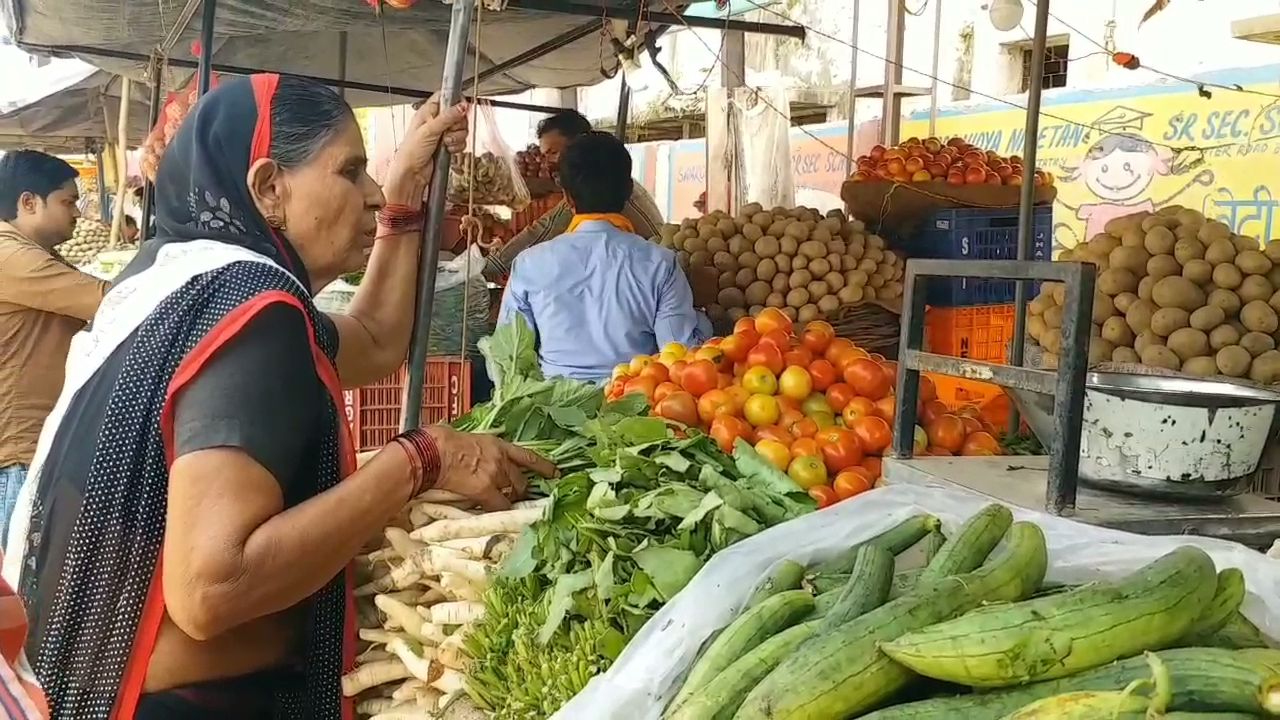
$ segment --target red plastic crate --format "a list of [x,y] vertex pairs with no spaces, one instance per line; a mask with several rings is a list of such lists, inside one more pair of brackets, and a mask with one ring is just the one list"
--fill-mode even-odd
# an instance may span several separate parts
[[930,307],[925,314],[925,350],[932,353],[1002,364],[1006,362],[1006,352],[1013,334],[1014,318],[1013,304],[992,305],[951,308]]
[[[390,376],[373,384],[344,392],[346,417],[351,427],[358,451],[380,448],[399,433],[407,370],[403,367]],[[423,424],[446,422],[456,419],[471,409],[471,362],[451,357],[428,357],[422,402],[421,420]]]

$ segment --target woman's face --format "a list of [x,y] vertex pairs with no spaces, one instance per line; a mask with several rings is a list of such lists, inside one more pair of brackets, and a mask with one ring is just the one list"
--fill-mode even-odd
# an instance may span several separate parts
[[304,164],[283,171],[282,216],[286,224],[283,233],[298,253],[318,289],[342,274],[361,269],[372,248],[376,231],[375,212],[385,204],[381,190],[367,172],[367,159],[359,127],[353,119],[348,119],[334,136]]

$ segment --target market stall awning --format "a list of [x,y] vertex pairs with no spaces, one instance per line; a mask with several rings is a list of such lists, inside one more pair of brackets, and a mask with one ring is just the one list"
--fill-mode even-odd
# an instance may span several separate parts
[[[0,149],[30,148],[59,153],[84,153],[88,146],[106,137],[109,118],[111,135],[116,132],[116,120],[120,102],[121,82],[111,74],[88,65],[68,62],[31,70],[34,77],[25,83],[20,94],[0,93]],[[130,121],[130,141],[138,142],[147,132],[146,87],[136,87],[132,93],[133,102]]]
[[[435,90],[440,81],[449,25],[450,6],[436,0],[422,0],[409,10],[386,9],[379,17],[363,0],[218,0],[213,61],[217,65],[270,70],[337,79],[341,73],[338,50],[342,31],[347,39],[346,80],[375,86]],[[0,0],[0,11],[15,42],[24,49],[72,54],[108,71],[141,78],[144,64],[138,60],[151,54],[178,21],[187,0]],[[613,71],[617,62],[598,31],[603,17],[624,21],[638,17],[635,0],[594,0],[600,11],[599,18],[510,8],[482,13],[480,71],[515,58],[557,36],[577,37],[544,56],[490,75],[480,86],[483,95],[507,94],[534,87],[569,87],[594,84]],[[364,88],[347,94],[357,106],[402,102],[406,97]],[[200,20],[198,12],[172,47],[171,57],[189,59],[191,42],[198,36]],[[468,51],[467,78],[475,73],[475,48]],[[171,88],[191,75],[185,68],[167,83]]]

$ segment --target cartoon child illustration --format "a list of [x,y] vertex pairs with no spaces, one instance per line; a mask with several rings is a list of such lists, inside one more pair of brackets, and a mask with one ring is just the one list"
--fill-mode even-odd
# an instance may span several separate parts
[[[1164,199],[1153,199],[1146,193],[1156,177],[1179,174],[1186,169],[1171,166],[1172,156],[1166,149],[1156,147],[1138,134],[1125,132],[1107,135],[1090,147],[1079,166],[1069,169],[1064,179],[1068,181],[1083,179],[1086,188],[1102,202],[1086,203],[1073,207],[1059,199],[1059,203],[1076,214],[1079,219],[1085,221],[1084,238],[1076,238],[1076,242],[1084,241],[1103,231],[1106,223],[1112,219],[1144,211],[1153,212],[1197,184],[1209,186],[1214,178],[1212,170],[1204,170]],[[1065,223],[1058,223],[1056,227],[1071,230]]]

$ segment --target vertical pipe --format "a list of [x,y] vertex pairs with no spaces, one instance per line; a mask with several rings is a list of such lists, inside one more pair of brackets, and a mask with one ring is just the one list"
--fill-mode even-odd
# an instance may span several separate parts
[[107,214],[108,196],[106,185],[106,178],[104,162],[103,148],[99,146],[96,152],[96,165],[98,181],[97,185],[97,189],[99,208],[99,220],[105,224],[108,218]]
[[925,311],[925,277],[915,273],[912,263],[908,260],[904,282],[903,313],[901,317],[899,351],[900,366],[895,391],[898,409],[893,420],[893,457],[908,459],[913,457],[914,433],[916,422],[916,409],[919,393],[919,383],[920,373],[911,360],[913,351],[919,351],[923,346]]
[[630,110],[631,90],[626,78],[625,73],[619,72],[620,87],[616,119],[616,137],[621,141],[625,143]]
[[[348,52],[348,34],[345,30],[338,33],[338,80],[345,82],[347,78]],[[338,93],[345,102],[346,98],[346,87],[341,85],[338,88]]]
[[113,206],[112,223],[110,227],[109,247],[115,249],[123,231],[123,220],[125,213],[125,199],[127,188],[127,153],[129,140],[128,134],[132,80],[127,77],[121,77],[121,96],[117,118],[118,123],[117,134],[116,155],[112,159],[116,164],[117,169],[115,201]]
[[[1034,175],[1037,158],[1037,146],[1049,8],[1050,0],[1039,0],[1036,4],[1035,29],[1033,39],[1025,128],[1023,156],[1023,178],[1018,219],[1018,242],[1017,259],[1023,261],[1031,260],[1034,243],[1034,206],[1035,192]],[[1029,288],[1028,281],[1020,280],[1016,282],[1015,299],[1015,319],[1013,343],[1010,352],[1010,363],[1015,366],[1023,366]],[[1019,419],[1015,410],[1010,417],[1010,432],[1017,432]]]
[[860,8],[861,0],[853,0],[853,4],[850,77],[848,87],[849,98],[847,128],[846,157],[846,177],[854,172],[857,90],[857,72],[859,51],[858,47],[860,23]]
[[[1046,483],[1046,511],[1056,515],[1070,514],[1075,508],[1081,440],[1081,428],[1085,392],[1091,317],[1096,281],[1096,266],[1090,263],[1073,263],[1075,271],[1066,286],[1062,345],[1054,397],[1054,434]],[[1047,4],[1048,0],[1039,0],[1040,4]]]
[[899,138],[901,106],[901,100],[898,94],[903,79],[902,63],[905,34],[905,6],[903,0],[888,0],[888,20],[885,70],[883,92],[882,115],[882,142],[887,148],[897,144]]
[[197,89],[198,97],[201,97],[209,91],[211,84],[212,61],[214,30],[217,0],[203,0],[200,34],[200,51],[197,80]]
[[942,0],[933,0],[935,8],[934,19],[934,33],[930,93],[931,97],[929,123],[929,129],[928,133],[930,137],[936,136],[936,129],[938,113],[938,105],[940,50],[942,10]]
[[[442,242],[444,213],[446,204],[451,153],[442,145],[437,151],[434,170],[424,213],[414,325],[412,333],[401,428],[406,430],[419,427],[428,353],[428,338],[433,309],[438,257]],[[450,29],[439,96],[442,109],[461,101],[462,80],[476,0],[453,0]]]
[[[159,61],[153,61],[152,67],[147,129],[154,129],[158,122],[161,110],[162,94],[163,69]],[[155,191],[154,186],[144,172],[142,202],[139,226],[139,241],[145,241],[149,236],[151,220],[154,210],[154,201]]]

